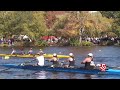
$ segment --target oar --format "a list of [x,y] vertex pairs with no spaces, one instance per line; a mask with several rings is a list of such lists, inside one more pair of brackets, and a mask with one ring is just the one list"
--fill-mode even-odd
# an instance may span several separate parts
[[47,59],[44,61],[51,62],[49,61],[51,60]]
[[34,58],[33,60],[22,63],[19,65],[24,65],[28,63],[30,63],[36,60]]
[[1,72],[11,69],[9,68],[5,69],[4,69],[0,71]]
[[14,56],[17,57],[17,54],[12,54],[14,55],[10,54],[7,54],[3,57],[1,58],[6,60],[10,59],[10,56]]
[[1,58],[7,60],[11,58],[8,56],[4,56],[6,57],[3,57]]

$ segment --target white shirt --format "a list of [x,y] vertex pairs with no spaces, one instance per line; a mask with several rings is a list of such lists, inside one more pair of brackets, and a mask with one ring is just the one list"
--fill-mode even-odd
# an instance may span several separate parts
[[16,52],[14,49],[11,54],[15,54]]
[[40,66],[44,66],[44,56],[39,56],[35,58],[38,60],[38,65]]
[[69,61],[73,61],[73,58],[68,58]]
[[91,61],[90,66],[95,66],[95,65],[94,61]]

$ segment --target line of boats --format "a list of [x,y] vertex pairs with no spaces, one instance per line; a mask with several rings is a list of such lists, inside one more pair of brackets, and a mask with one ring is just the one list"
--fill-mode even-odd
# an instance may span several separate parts
[[[15,64],[4,64],[0,65],[1,66],[2,66],[10,68],[24,69],[27,70],[25,69],[29,70],[42,71],[40,70],[45,71],[60,72],[70,72],[74,73],[87,74],[96,74],[111,75],[120,75],[120,69],[114,69],[110,68],[105,71],[102,71],[98,69],[88,70],[81,67],[70,68],[58,67],[53,67],[55,68],[48,66],[41,66],[29,65]],[[0,56],[5,57],[5,56],[12,57],[28,58],[38,57],[37,56],[39,55],[28,55],[30,54],[25,55],[21,55],[17,54],[13,55],[9,54],[0,54]],[[54,56],[51,54],[44,54],[45,59],[46,58],[50,58]],[[69,56],[67,55],[56,55],[60,58],[69,58]]]
[[1,66],[7,67],[8,68],[12,68],[21,69],[28,70],[41,71],[45,71],[60,72],[65,72],[76,73],[85,74],[89,74],[102,75],[100,74],[105,75],[120,75],[120,69],[113,69],[111,68],[110,70],[110,68],[105,71],[102,71],[98,69],[89,70],[85,69],[82,67],[69,68],[59,67],[53,67],[55,68],[48,66],[41,66],[29,65],[15,64],[4,64],[0,65]]

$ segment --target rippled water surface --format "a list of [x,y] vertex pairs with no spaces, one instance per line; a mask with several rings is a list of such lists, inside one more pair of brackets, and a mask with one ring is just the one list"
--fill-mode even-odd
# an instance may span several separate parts
[[[120,47],[118,46],[96,46],[92,47],[50,47],[42,48],[45,53],[52,53],[65,54],[69,54],[70,52],[74,53],[76,61],[76,65],[79,66],[84,66],[79,63],[85,58],[88,53],[92,52],[94,55],[94,59],[96,64],[101,63],[105,63],[109,66],[114,67],[119,67],[120,65]],[[55,72],[41,71],[36,71],[20,69],[8,68],[10,69],[1,66],[0,69],[0,79],[120,79],[120,76],[118,75],[90,75],[74,73]],[[3,64],[7,63],[18,64],[28,61],[33,60],[32,58],[22,58],[10,57],[10,59],[4,59],[4,57],[0,57],[0,63]],[[3,47],[5,48],[0,48],[0,53],[11,53],[11,48],[9,47]],[[34,53],[38,52],[40,48],[36,48],[38,47],[34,48],[33,47]],[[45,62],[46,65],[50,65],[52,63]],[[26,53],[29,49],[30,48],[25,48]],[[16,48],[17,51],[19,51],[19,48]],[[62,58],[61,60],[63,60]]]

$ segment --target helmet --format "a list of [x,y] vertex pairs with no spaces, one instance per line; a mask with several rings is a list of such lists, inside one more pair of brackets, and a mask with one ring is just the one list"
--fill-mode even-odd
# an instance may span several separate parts
[[53,56],[57,56],[56,52],[55,54],[54,52]]
[[74,56],[73,53],[69,53],[69,56]]
[[93,54],[91,53],[89,53],[88,56],[93,57]]

